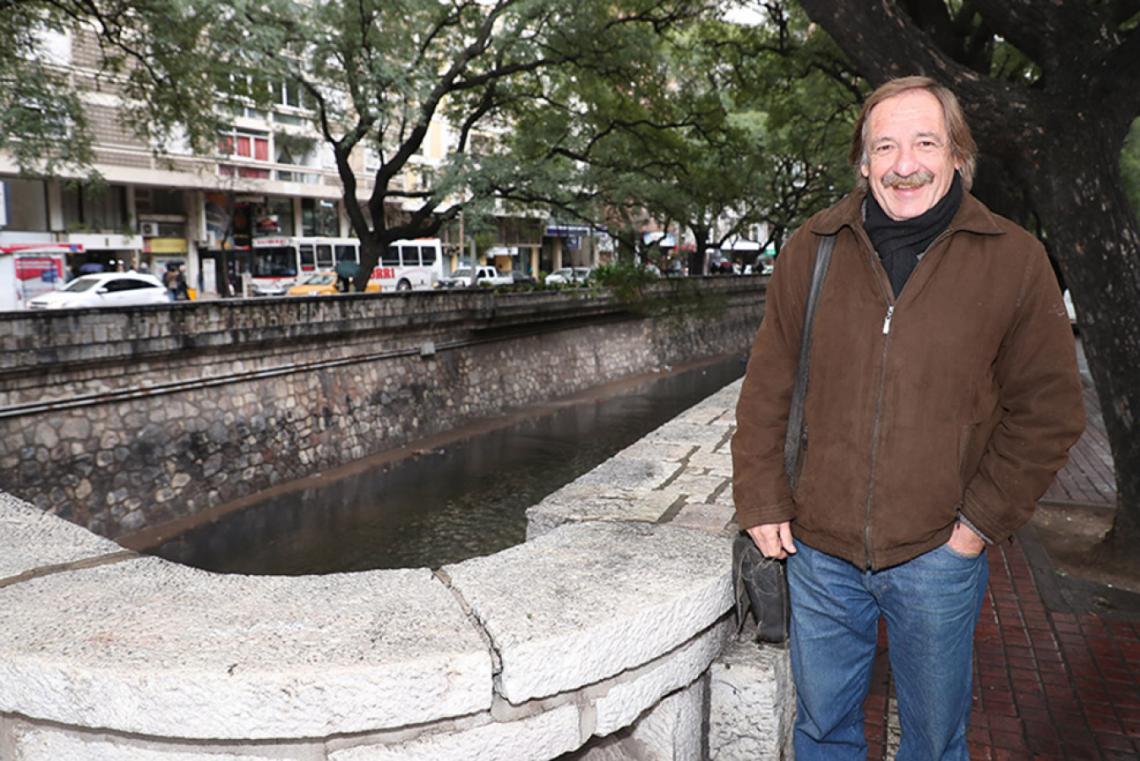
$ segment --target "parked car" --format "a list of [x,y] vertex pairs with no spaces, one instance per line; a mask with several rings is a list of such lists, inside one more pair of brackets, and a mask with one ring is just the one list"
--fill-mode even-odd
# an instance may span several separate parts
[[517,285],[535,285],[537,282],[533,276],[518,270],[515,270],[509,273],[512,284]]
[[301,296],[332,295],[338,293],[337,286],[338,276],[336,272],[322,271],[309,275],[288,289],[286,294],[290,296]]
[[149,274],[130,272],[109,272],[81,276],[71,281],[60,290],[45,293],[28,301],[27,308],[34,310],[42,310],[72,308],[108,307],[134,306],[170,303],[169,291],[158,278]]
[[251,295],[255,297],[277,297],[287,295],[287,281],[275,281],[254,281],[251,283],[250,290]]
[[[475,270],[476,286],[490,285],[491,286],[508,285],[513,282],[510,275],[500,273],[494,266],[477,266]],[[437,287],[445,289],[452,288],[463,288],[471,286],[472,268],[468,267],[458,269],[437,281]]]
[[593,275],[593,269],[588,267],[563,267],[553,272],[547,276],[545,280],[546,284],[583,284]]

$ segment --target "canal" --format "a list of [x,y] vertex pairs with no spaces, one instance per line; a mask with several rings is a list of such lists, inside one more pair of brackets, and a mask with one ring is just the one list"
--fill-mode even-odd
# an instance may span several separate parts
[[601,398],[583,398],[568,404],[551,405],[526,418],[405,457],[299,489],[274,489],[274,495],[230,512],[215,521],[191,529],[157,547],[150,553],[193,567],[224,573],[298,575],[409,567],[437,567],[480,555],[490,554],[525,541],[525,510],[743,374],[744,356],[649,378]]

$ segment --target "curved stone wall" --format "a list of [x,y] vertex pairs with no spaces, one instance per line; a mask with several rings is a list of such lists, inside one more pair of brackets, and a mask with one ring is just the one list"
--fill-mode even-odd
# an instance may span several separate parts
[[226,577],[135,554],[9,496],[0,502],[0,757],[20,761],[128,759],[134,761],[432,759],[550,759],[572,751],[576,758],[701,758],[710,666],[731,633],[729,439],[735,383],[530,509],[529,541],[499,553],[444,567],[302,577]]
[[668,364],[747,350],[761,316],[764,281],[760,278],[706,278],[661,283],[656,298],[668,304],[678,282],[720,309],[679,311],[667,318],[647,319],[605,291],[428,293],[200,302],[128,309],[0,314],[0,488],[98,533],[137,547],[131,538],[284,483],[304,478],[509,409],[553,399]]

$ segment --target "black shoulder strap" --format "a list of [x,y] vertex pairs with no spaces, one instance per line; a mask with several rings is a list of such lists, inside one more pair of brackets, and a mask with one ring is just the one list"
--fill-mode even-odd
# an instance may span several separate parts
[[799,358],[789,414],[784,450],[785,470],[792,488],[795,488],[796,472],[801,445],[805,401],[808,379],[812,329],[816,309],[836,239],[835,235],[821,236],[817,251],[812,280],[805,311]]

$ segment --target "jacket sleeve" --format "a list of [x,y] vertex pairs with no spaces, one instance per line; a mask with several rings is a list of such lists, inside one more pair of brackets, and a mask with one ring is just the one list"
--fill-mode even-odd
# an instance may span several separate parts
[[784,470],[784,444],[789,408],[798,358],[804,311],[817,239],[804,226],[784,245],[768,285],[763,319],[754,341],[736,410],[736,429],[731,442],[733,469],[733,496],[738,524],[743,528],[791,520],[796,516],[792,496]]
[[967,484],[961,509],[967,520],[993,541],[1003,541],[1030,519],[1036,503],[1066,461],[1069,448],[1079,439],[1085,424],[1082,387],[1075,356],[1075,344],[1061,292],[1043,249],[1035,239],[1025,243],[1033,248],[1025,268],[1014,318],[1004,338],[993,369],[998,386],[1000,416],[973,477]]

